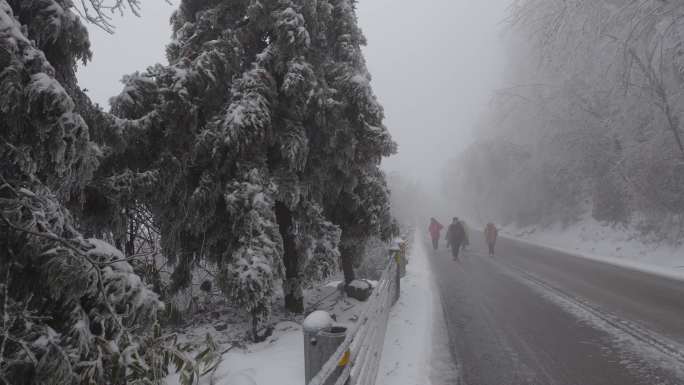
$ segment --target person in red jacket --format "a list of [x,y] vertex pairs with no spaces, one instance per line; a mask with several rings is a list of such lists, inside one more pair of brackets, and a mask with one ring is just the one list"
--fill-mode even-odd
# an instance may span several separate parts
[[443,228],[443,224],[439,223],[434,217],[430,219],[430,224],[428,229],[431,237],[434,250],[437,250],[441,231]]

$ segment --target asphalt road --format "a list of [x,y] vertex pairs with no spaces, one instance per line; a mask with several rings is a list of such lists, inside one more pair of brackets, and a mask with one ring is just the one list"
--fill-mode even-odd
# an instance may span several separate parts
[[452,354],[460,374],[459,384],[482,385],[684,385],[684,283],[501,238],[497,245],[497,256],[487,257],[483,235],[471,234],[471,249],[454,262],[449,250],[443,249],[429,252],[445,315]]

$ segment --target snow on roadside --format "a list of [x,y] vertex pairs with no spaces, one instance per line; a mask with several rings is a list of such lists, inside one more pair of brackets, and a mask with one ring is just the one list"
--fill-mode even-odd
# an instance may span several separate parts
[[[272,336],[262,343],[251,345],[246,349],[234,349],[223,355],[223,359],[213,376],[208,375],[202,378],[199,385],[267,385],[271,384],[288,385],[304,385],[304,365],[302,328],[298,323],[290,322],[281,322],[276,327]],[[166,379],[166,385],[178,385],[178,375],[173,375]]]
[[[452,382],[443,382],[444,378],[453,377],[455,370],[446,346],[447,338],[439,294],[435,285],[422,237],[416,236],[412,254],[409,258],[406,276],[402,278],[400,298],[391,311],[376,385],[423,385],[432,384],[439,385]],[[435,376],[435,370],[440,372]]]
[[[406,275],[401,282],[401,297],[391,312],[377,381],[379,385],[406,385],[451,384],[456,372],[447,346],[448,338],[438,291],[435,285],[423,239],[416,236],[414,251],[410,257]],[[276,324],[273,334],[265,342],[243,346],[237,345],[223,355],[223,359],[215,372],[202,378],[199,385],[302,385],[304,381],[304,364],[302,327],[297,318],[296,322],[284,320]],[[366,304],[344,296],[338,287],[339,281],[328,283],[308,292],[308,310],[321,309],[335,315],[338,324],[350,326],[358,319],[358,315]],[[196,340],[214,329],[210,326],[201,324],[190,327],[183,335],[192,335]],[[166,378],[166,385],[179,385],[178,374]],[[230,341],[221,344],[221,351],[230,347]],[[224,339],[215,338],[218,342]]]
[[614,227],[603,224],[591,218],[586,218],[580,222],[566,227],[559,224],[542,228],[532,226],[523,228],[511,227],[505,227],[500,231],[503,236],[524,242],[545,247],[581,257],[605,262],[632,269],[677,279],[684,279],[684,244],[676,247],[659,242],[648,242],[636,235],[634,231],[623,227]]
[[[219,332],[213,323],[201,322],[182,329],[180,339],[184,342],[193,342],[200,349],[206,335],[210,334],[219,345],[221,351],[229,350],[222,356],[222,360],[215,372],[204,376],[198,385],[304,385],[304,361],[302,321],[303,317],[288,316],[283,309],[277,309],[274,319],[281,320],[274,327],[273,334],[262,343],[252,344],[235,340],[236,335],[244,334],[243,326],[240,322],[225,318],[229,316],[219,311],[216,316],[226,321],[217,324],[224,324],[227,330]],[[336,317],[335,324],[350,326],[358,320],[358,316],[367,304],[345,296],[339,288],[340,281],[334,281],[306,291],[307,307],[308,311],[323,310]],[[171,374],[165,380],[165,385],[179,385],[179,374]]]

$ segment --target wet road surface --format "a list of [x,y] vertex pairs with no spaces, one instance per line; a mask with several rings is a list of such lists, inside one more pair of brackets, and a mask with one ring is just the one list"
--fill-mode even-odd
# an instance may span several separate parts
[[497,245],[497,255],[491,259],[487,254],[482,234],[472,233],[471,249],[454,262],[449,251],[443,248],[429,253],[444,309],[452,354],[460,373],[459,383],[467,385],[684,385],[684,282],[639,272],[501,238]]

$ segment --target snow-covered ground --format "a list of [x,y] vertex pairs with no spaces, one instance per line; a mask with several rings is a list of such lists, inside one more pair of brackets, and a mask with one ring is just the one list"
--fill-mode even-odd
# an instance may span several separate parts
[[582,257],[601,260],[605,262],[678,279],[684,279],[684,245],[674,246],[642,238],[633,230],[620,226],[615,227],[603,224],[591,218],[586,218],[580,222],[566,227],[559,225],[546,227],[532,226],[524,228],[510,227],[503,228],[500,232],[503,236],[554,249]]
[[455,370],[448,348],[448,342],[441,302],[433,277],[422,237],[416,235],[412,254],[409,258],[406,275],[401,282],[401,296],[391,312],[377,381],[377,385],[425,385],[430,384],[439,385],[451,383],[448,379],[454,378]]
[[[180,331],[182,340],[194,342],[199,350],[205,337],[208,333],[220,346],[220,351],[228,351],[222,356],[222,360],[214,372],[206,375],[200,380],[200,385],[304,385],[304,363],[302,317],[291,317],[290,321],[285,314],[277,314],[273,317],[281,320],[275,326],[273,333],[266,341],[256,344],[248,344],[241,340],[236,340],[236,335],[244,335],[244,325],[233,320],[227,322],[207,321],[192,325]],[[335,281],[306,292],[308,310],[325,310],[337,319],[336,324],[349,326],[355,322],[366,303],[344,296],[338,288],[339,281]],[[166,385],[179,385],[179,374],[173,374],[166,378]],[[216,329],[220,324],[227,328],[224,332]],[[222,313],[219,317],[225,317]]]
[[[419,236],[416,240],[407,268],[407,273],[401,283],[401,296],[390,315],[383,354],[377,381],[378,385],[438,385],[452,383],[455,371],[449,351],[440,298],[433,279],[424,243]],[[227,338],[223,339],[221,351],[228,350],[214,373],[206,376],[200,381],[200,385],[304,385],[303,339],[301,322],[283,320],[276,325],[272,336],[262,343],[231,348]],[[321,309],[335,315],[339,324],[352,324],[365,304],[344,296],[337,288],[339,282],[332,282],[307,294],[310,299],[309,309]],[[186,337],[192,335],[198,340],[208,332],[217,341],[222,340],[212,326],[208,325],[196,325],[186,331]],[[166,385],[179,385],[178,375],[170,375],[166,381]]]

